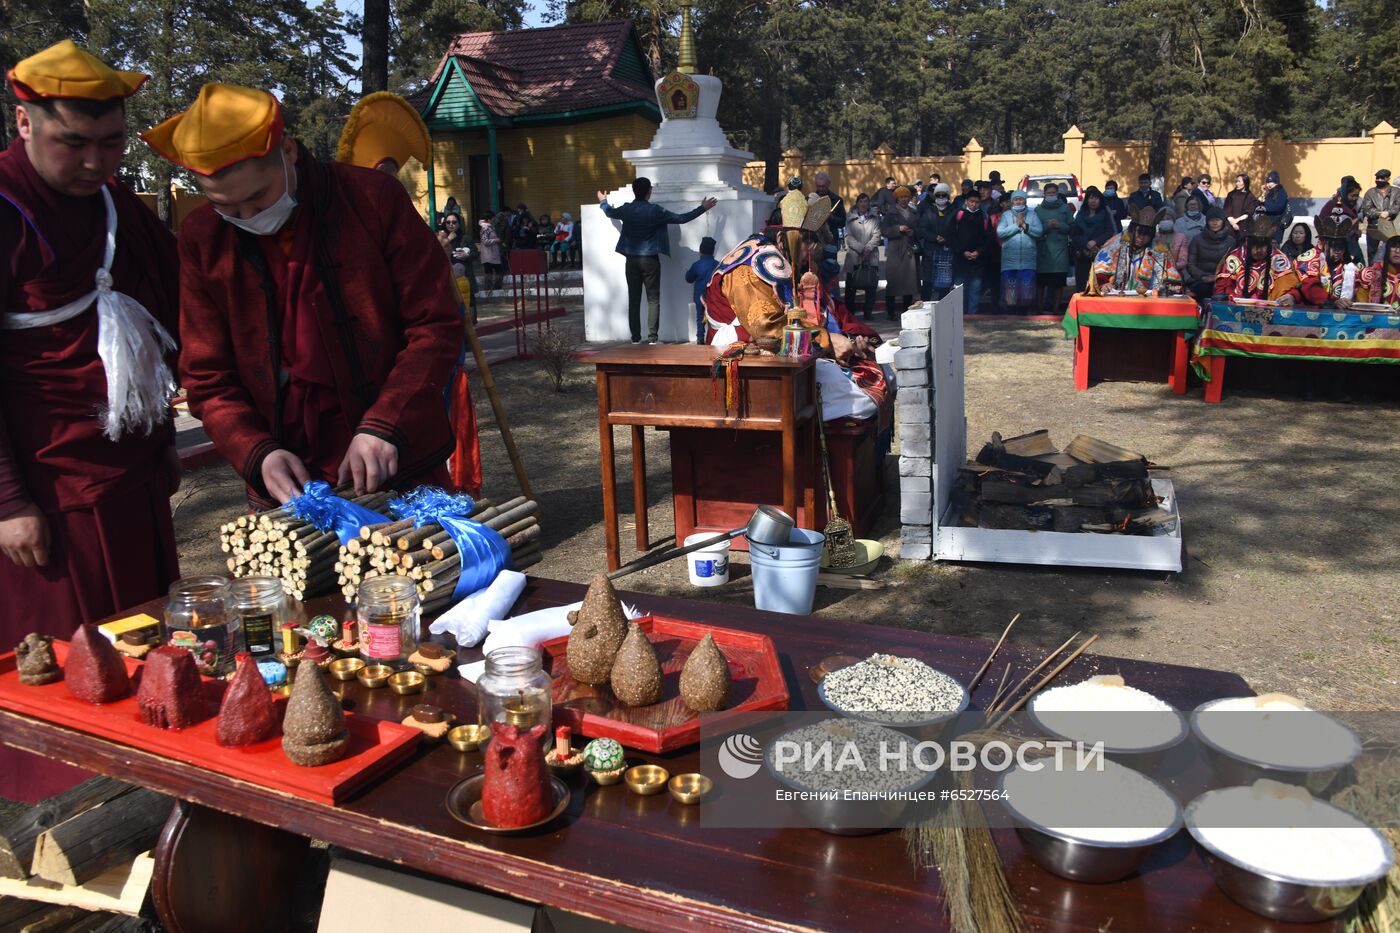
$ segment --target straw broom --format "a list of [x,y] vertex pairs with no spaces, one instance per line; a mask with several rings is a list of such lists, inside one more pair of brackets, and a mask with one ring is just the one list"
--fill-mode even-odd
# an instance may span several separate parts
[[829,504],[829,520],[823,531],[824,537],[823,547],[827,554],[829,567],[842,568],[854,566],[857,558],[851,525],[839,514],[830,475],[829,457],[821,411],[822,401],[820,385],[816,385],[817,422],[820,445],[823,477]]

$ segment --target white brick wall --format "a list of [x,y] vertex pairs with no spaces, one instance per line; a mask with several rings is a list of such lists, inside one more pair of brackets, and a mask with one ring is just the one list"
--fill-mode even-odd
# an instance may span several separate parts
[[901,537],[900,557],[907,560],[930,560],[932,555],[933,397],[930,350],[932,318],[931,306],[920,303],[902,314],[900,348],[893,357],[898,387],[896,415],[900,449],[899,461]]

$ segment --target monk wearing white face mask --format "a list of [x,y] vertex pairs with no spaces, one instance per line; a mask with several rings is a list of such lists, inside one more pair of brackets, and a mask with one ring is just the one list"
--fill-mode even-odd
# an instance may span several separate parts
[[453,440],[443,394],[456,361],[462,333],[457,297],[443,251],[394,176],[351,165],[321,162],[284,132],[280,103],[267,91],[209,83],[191,107],[141,136],[158,154],[194,172],[210,204],[191,213],[180,228],[181,325],[195,336],[183,345],[179,371],[192,408],[216,446],[248,483],[250,503],[263,507],[292,498],[311,479],[354,483],[357,491],[445,482]]

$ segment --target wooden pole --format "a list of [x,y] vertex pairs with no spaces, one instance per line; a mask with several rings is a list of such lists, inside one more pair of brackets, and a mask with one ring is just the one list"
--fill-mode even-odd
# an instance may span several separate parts
[[[521,457],[514,441],[505,411],[496,388],[491,369],[480,343],[469,313],[465,317],[465,332],[479,371],[520,488],[527,498],[533,500],[535,496]],[[494,161],[491,166],[494,173]]]

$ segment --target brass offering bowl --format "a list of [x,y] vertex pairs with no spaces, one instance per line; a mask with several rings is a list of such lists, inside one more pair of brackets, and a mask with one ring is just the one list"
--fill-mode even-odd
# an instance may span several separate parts
[[610,786],[619,783],[622,779],[624,772],[627,770],[625,764],[611,771],[599,771],[589,770],[588,773],[599,786]]
[[476,751],[489,741],[490,735],[490,726],[479,724],[468,724],[455,727],[447,732],[447,738],[452,747],[460,752],[467,752]]
[[669,777],[669,773],[665,768],[656,765],[644,764],[627,769],[624,775],[624,779],[629,789],[634,793],[644,796],[648,796],[660,793],[666,787]]
[[401,696],[416,694],[427,690],[427,678],[417,671],[400,671],[390,675],[388,679],[388,685],[393,692]]
[[394,673],[393,668],[380,664],[365,666],[357,672],[356,677],[362,685],[370,689],[382,688]]
[[337,659],[329,665],[329,670],[332,677],[340,681],[350,681],[356,679],[357,675],[366,667],[365,662],[357,657]]
[[707,797],[713,789],[713,780],[699,773],[688,773],[675,776],[669,780],[667,787],[672,797],[681,804],[690,805],[698,804]]

